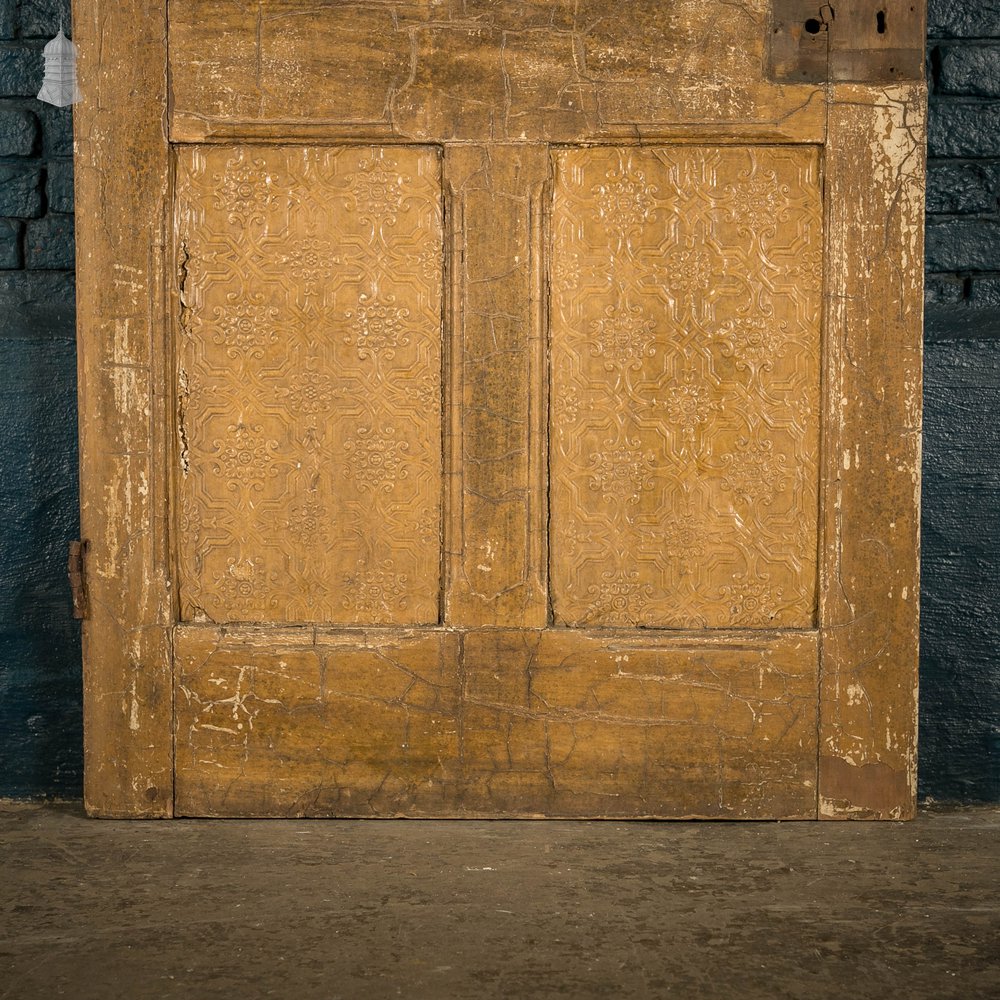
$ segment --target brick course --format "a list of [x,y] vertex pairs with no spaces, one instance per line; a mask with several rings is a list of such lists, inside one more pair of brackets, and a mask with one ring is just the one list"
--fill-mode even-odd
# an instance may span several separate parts
[[5,269],[19,268],[23,266],[22,242],[23,236],[23,223],[17,219],[0,219],[0,268]]
[[33,155],[38,144],[39,126],[37,117],[28,110],[17,108],[0,109],[0,157],[15,156],[19,157]]
[[19,0],[19,34],[22,39],[40,38],[46,41],[54,35],[61,25],[65,34],[70,37],[71,17],[71,0]]
[[1000,38],[1000,0],[930,0],[928,12],[928,35],[931,42],[938,39],[971,38]]
[[[44,43],[62,26],[71,35],[69,4],[61,0],[0,0],[0,197],[0,271],[14,269],[71,270],[73,266],[73,218],[72,109],[49,106],[34,98],[41,85]],[[0,296],[0,307],[12,305]]]
[[1000,45],[994,44],[955,43],[939,45],[936,60],[936,93],[940,95],[953,94],[992,97],[1000,96]]
[[[1000,0],[930,0],[928,52],[930,111],[928,144],[926,325],[928,340],[964,338],[977,333],[979,339],[995,340],[998,330],[989,311],[998,308],[991,291],[1000,271],[1000,47]],[[976,311],[982,310],[982,323],[977,332]],[[958,309],[936,308],[950,303],[962,307]]]

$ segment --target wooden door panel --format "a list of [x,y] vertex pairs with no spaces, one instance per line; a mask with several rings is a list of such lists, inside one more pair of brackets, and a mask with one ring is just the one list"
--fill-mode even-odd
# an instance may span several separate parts
[[610,642],[606,630],[288,630],[185,625],[176,629],[177,813],[187,815],[699,816],[718,818],[805,817],[815,813],[817,633],[714,633],[618,632]]
[[[663,577],[640,578],[643,539],[600,507],[611,491],[630,488],[627,462],[602,473],[595,465],[610,421],[677,438],[661,467],[695,457],[685,483],[742,530],[729,549],[765,552],[779,522],[804,534],[806,605],[815,587],[815,460],[820,240],[817,154],[812,148],[552,148],[542,145],[447,146],[443,162],[446,240],[427,234],[435,185],[406,187],[406,204],[419,223],[404,226],[402,178],[437,169],[432,152],[402,148],[186,147],[178,178],[178,221],[183,261],[181,499],[196,498],[218,525],[220,500],[237,516],[268,509],[265,468],[250,464],[247,483],[221,484],[209,500],[184,485],[220,468],[190,412],[193,383],[217,387],[210,412],[227,419],[235,400],[280,399],[283,419],[294,428],[333,418],[307,458],[344,476],[278,493],[284,521],[272,525],[272,538],[287,553],[288,515],[305,498],[332,505],[351,481],[350,448],[335,441],[361,393],[371,421],[394,404],[393,383],[420,384],[412,366],[436,355],[437,318],[416,307],[360,339],[351,318],[389,277],[393,288],[423,262],[422,298],[432,301],[444,253],[450,332],[443,359],[449,407],[446,441],[445,628],[345,630],[183,625],[176,631],[177,810],[192,815],[609,815],[800,816],[815,806],[816,632],[642,633],[623,626],[693,622],[764,627],[776,616],[760,592],[774,563],[742,563],[753,579],[721,597],[702,582],[685,590],[688,619],[663,613],[683,586],[683,567],[645,616],[631,603]],[[337,612],[321,599],[331,556],[323,548],[285,563],[315,572],[315,588],[302,588],[299,574],[273,578],[284,619],[247,599],[228,620],[392,625],[366,598],[364,581],[344,571]],[[773,463],[784,478],[742,476],[732,497],[730,460],[713,473],[698,445],[761,432],[783,452]],[[413,523],[383,528],[384,505],[399,485],[383,464],[367,521],[347,522],[390,560],[412,543]],[[575,566],[590,589],[591,616],[549,624],[546,554],[562,581]],[[684,517],[676,490],[662,488],[639,518],[655,552]],[[684,423],[691,410],[658,398],[692,385],[681,370],[685,350],[698,360],[711,422]],[[609,314],[634,298],[661,303],[641,327],[642,344]],[[286,247],[321,232],[339,263],[324,270],[311,243],[308,275]],[[260,298],[278,313],[272,326],[227,324],[229,311]],[[266,538],[248,530],[223,539],[237,566],[254,561]],[[360,209],[350,179],[367,167],[374,170],[379,198]],[[376,260],[345,247],[417,232]],[[238,253],[205,220],[220,214],[247,235]],[[748,514],[756,490],[772,489],[772,522]],[[303,372],[310,375],[304,415],[288,403]],[[734,568],[717,554],[696,561],[733,582]],[[241,213],[216,192],[255,188]],[[274,364],[302,339],[308,364]],[[573,562],[585,523],[598,550]],[[284,218],[302,201],[311,213],[297,231]],[[428,453],[435,419],[430,406],[419,411]],[[189,539],[195,554],[214,541],[209,532]],[[701,271],[675,256],[706,253]],[[202,585],[209,594],[229,596],[217,578]],[[758,344],[762,315],[775,343]],[[395,596],[383,581],[373,592],[384,601]],[[689,544],[721,536],[716,524]],[[318,528],[331,534],[343,517],[332,517]],[[599,507],[571,508],[580,493]],[[559,626],[604,625],[597,632]]]
[[[806,815],[815,798],[816,634],[644,635],[621,627],[678,621],[635,614],[632,564],[642,566],[642,542],[598,510],[572,511],[561,481],[599,496],[631,485],[621,466],[601,474],[589,428],[622,421],[677,436],[676,463],[709,436],[656,397],[691,384],[675,363],[685,349],[705,359],[702,392],[725,408],[720,371],[730,376],[738,430],[788,433],[780,401],[791,397],[808,451],[817,383],[819,226],[816,151],[684,148],[626,149],[470,144],[445,150],[443,194],[450,227],[441,245],[441,162],[432,150],[401,147],[183,147],[178,154],[176,217],[181,271],[179,345],[181,599],[190,619],[257,623],[240,629],[184,625],[176,630],[177,811],[190,814],[445,815]],[[553,566],[572,567],[582,523],[596,524],[593,540],[615,542],[621,565],[588,621],[608,631],[549,628],[545,500],[552,493]],[[689,486],[730,511],[755,487],[778,493],[777,516],[804,527],[815,549],[816,516],[789,509],[804,492],[815,506],[815,475],[774,460],[797,484],[751,482],[732,500],[701,464],[688,471]],[[447,482],[445,628],[289,629],[264,623],[431,625],[438,593],[440,489],[428,488],[433,475]],[[769,624],[765,570],[755,564],[753,580],[712,623]],[[620,302],[632,309],[627,288],[664,303],[641,328],[641,346],[607,319]],[[664,488],[640,514],[655,551],[682,515],[674,493]],[[363,466],[354,465],[361,428],[397,426],[408,437]],[[752,322],[773,316],[782,343],[758,346]],[[441,361],[450,402],[443,470],[440,462]],[[793,296],[789,242],[814,280]],[[603,548],[581,562],[605,582],[616,566]],[[689,589],[696,626],[704,625],[715,593]],[[673,258],[709,246],[732,259],[706,257],[702,272]],[[442,358],[440,284],[447,271],[450,338]],[[424,564],[387,577],[427,537]],[[733,570],[719,557],[701,560],[732,581]],[[750,517],[741,543],[765,533]],[[713,412],[715,438],[735,433]],[[567,422],[568,403],[595,410]],[[413,472],[420,454],[428,457],[423,483]],[[425,619],[408,617],[424,598]],[[729,268],[733,286],[712,279]]]
[[819,666],[815,633],[674,633],[652,630],[552,629],[539,632],[477,631],[467,635],[462,646],[464,803],[488,814],[529,811],[544,816],[699,816],[729,819],[811,815],[815,807],[815,685]]
[[698,627],[811,627],[815,621],[817,577],[822,218],[818,151],[812,147],[745,147],[567,148],[555,154],[551,322],[552,416],[550,544],[555,621],[567,625]]
[[264,628],[229,628],[189,625],[176,629],[176,805],[179,815],[353,815],[446,813],[454,805],[460,764],[458,726],[460,636],[450,632],[382,629],[373,632]]
[[230,0],[172,0],[170,9],[171,137],[181,142],[240,133],[284,138],[328,133],[332,125],[367,138],[374,135],[432,142],[572,142],[587,138],[659,136],[673,132],[687,137],[720,122],[732,133],[801,141],[821,138],[826,108],[816,86],[766,80],[767,5],[735,7],[721,2],[643,0],[609,8],[608,0],[406,0],[392,3],[306,3],[301,0],[262,0],[254,5]]
[[81,87],[77,126],[82,526],[93,619],[84,626],[88,810],[103,815],[211,815],[910,816],[914,806],[923,88],[917,10],[890,0],[877,46],[864,0],[811,36],[796,2],[548,0],[320,0],[77,0]]
[[184,146],[177,155],[176,235],[181,272],[178,366],[179,453],[177,538],[181,615],[187,620],[396,624],[437,623],[440,593],[442,238],[440,158],[433,148]]

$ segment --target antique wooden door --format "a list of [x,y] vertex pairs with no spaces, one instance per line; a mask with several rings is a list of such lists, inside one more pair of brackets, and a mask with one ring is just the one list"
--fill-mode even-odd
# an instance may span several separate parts
[[79,0],[75,19],[84,102],[77,110],[83,526],[90,618],[85,624],[88,808],[97,815],[908,817],[914,802],[923,150],[922,13],[912,4],[766,2],[557,0],[259,0]]

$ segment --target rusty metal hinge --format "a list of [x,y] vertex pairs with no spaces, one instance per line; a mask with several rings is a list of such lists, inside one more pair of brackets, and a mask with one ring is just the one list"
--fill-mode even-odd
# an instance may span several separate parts
[[73,611],[73,618],[80,620],[89,619],[89,605],[86,585],[85,566],[85,556],[87,548],[87,541],[70,541],[67,567],[71,591]]

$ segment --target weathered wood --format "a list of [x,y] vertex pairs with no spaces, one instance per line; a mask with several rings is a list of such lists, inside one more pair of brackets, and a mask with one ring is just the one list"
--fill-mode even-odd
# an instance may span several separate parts
[[821,136],[825,114],[821,90],[813,84],[774,84],[764,79],[768,5],[709,2],[608,4],[607,0],[524,0],[498,4],[489,0],[407,0],[397,3],[306,4],[295,0],[247,4],[224,0],[174,0],[171,4],[172,138],[187,142],[234,133],[282,139],[354,132],[375,142],[393,136],[428,142],[567,142],[685,136],[714,124],[732,137],[805,141]]
[[166,529],[166,414],[164,257],[167,186],[165,10],[161,2],[81,0],[74,4],[74,37],[80,50],[79,81],[86,99],[75,108],[77,236],[77,291],[82,537],[86,544],[90,619],[83,624],[85,767],[84,803],[91,814],[103,816],[168,816],[172,807],[170,600]]
[[795,83],[830,81],[894,84],[921,80],[924,72],[926,25],[923,5],[907,0],[837,0],[836,4],[818,3],[814,0],[773,0],[768,54],[770,75],[775,79]]
[[908,818],[915,810],[916,783],[923,215],[925,94],[920,85],[882,89],[847,85],[834,88],[826,162],[828,193],[826,398],[824,428],[824,566],[820,608],[822,681],[819,773],[820,815],[825,818]]
[[70,541],[67,565],[67,572],[70,585],[73,614],[74,619],[85,620],[89,617],[89,603],[87,598],[85,561],[86,545],[78,540]]
[[378,630],[340,633],[309,629],[248,628],[223,630],[206,626],[179,626],[176,631],[177,809],[180,815],[312,815],[441,814],[453,792],[459,766],[457,706],[460,637],[440,630]]
[[448,146],[445,164],[450,230],[451,293],[450,414],[448,448],[452,481],[450,517],[445,543],[448,572],[444,619],[448,624],[541,627],[547,623],[546,439],[545,297],[546,249],[544,218],[550,163],[547,146]]
[[710,817],[715,818],[812,817],[815,809],[817,633],[713,633],[617,632],[562,630],[323,630],[231,629],[186,625],[177,629],[177,811],[181,815],[440,816]]
[[[399,3],[174,0],[170,5],[171,101],[166,101],[165,3],[85,1],[77,11],[84,102],[77,111],[83,520],[93,618],[85,627],[88,809],[102,815],[168,815],[174,738],[178,810],[191,815],[441,815],[895,817],[912,814],[914,785],[923,87],[775,83],[765,78],[769,4],[404,0]],[[617,407],[638,439],[677,445],[653,460],[661,494],[630,521],[630,463],[592,437]],[[665,308],[652,319],[652,354],[614,314],[646,294]],[[822,410],[817,410],[819,195],[826,219]],[[612,346],[641,354],[622,380],[607,369]],[[614,253],[584,252],[601,224],[618,232]],[[400,364],[379,368],[368,349],[390,338]],[[635,614],[628,595],[636,580],[655,613]],[[704,518],[692,535],[684,515],[693,490]],[[648,164],[654,194],[618,163]],[[248,339],[265,338],[264,355],[240,355]],[[385,541],[390,553],[357,567]],[[172,167],[163,130],[178,144]]]

